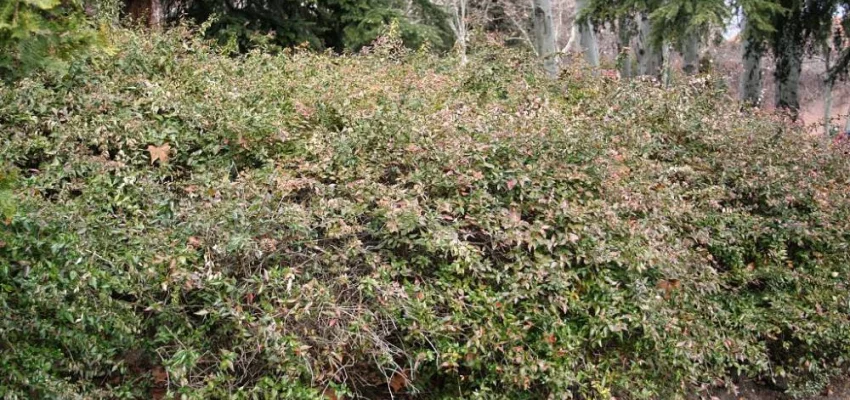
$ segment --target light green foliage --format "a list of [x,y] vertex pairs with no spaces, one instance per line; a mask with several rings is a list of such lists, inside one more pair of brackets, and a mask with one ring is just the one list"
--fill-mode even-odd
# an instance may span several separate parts
[[67,68],[66,62],[96,42],[97,36],[83,15],[79,2],[75,0],[68,1],[50,0],[0,0],[0,78],[7,80],[19,78],[35,71],[64,72]]
[[418,393],[418,398],[507,398],[671,399],[735,375],[786,379],[798,389],[822,382],[839,369],[850,354],[850,250],[850,160],[841,146],[822,142],[769,117],[741,115],[734,101],[710,80],[664,90],[639,82],[624,85],[568,70],[559,82],[544,78],[529,55],[481,43],[464,69],[454,61],[403,49],[397,40],[384,39],[365,55],[332,57],[303,51],[224,57],[179,28],[167,35],[117,35],[118,53],[54,86],[30,79],[0,90],[0,159],[21,172],[12,192],[19,206],[10,224],[0,226],[0,395],[15,398],[150,398],[158,389],[191,399],[228,398],[315,399],[351,393],[385,400],[391,390]]

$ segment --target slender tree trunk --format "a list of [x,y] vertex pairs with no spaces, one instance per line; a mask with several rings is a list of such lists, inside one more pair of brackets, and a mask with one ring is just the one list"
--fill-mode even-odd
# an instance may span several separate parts
[[[826,136],[831,135],[831,120],[833,97],[833,82],[830,78],[825,81],[824,96],[824,131]],[[824,58],[825,70],[828,71],[831,69],[831,62],[830,58],[831,54],[831,50],[828,44],[824,46]]]
[[800,107],[799,100],[799,85],[804,47],[802,29],[800,25],[801,16],[798,10],[790,15],[784,17],[776,27],[774,49],[776,61],[775,78],[777,87],[776,94],[776,106],[788,111],[793,120],[798,120]]
[[672,83],[672,72],[671,47],[669,41],[665,40],[662,46],[662,83],[665,88],[669,87]]
[[568,53],[573,50],[576,42],[575,41],[579,34],[578,30],[578,26],[574,23],[571,27],[570,31],[570,35],[568,40],[561,52],[564,53]]
[[633,30],[633,21],[631,17],[623,14],[618,21],[618,62],[620,69],[621,78],[627,80],[632,77],[632,67],[631,46],[631,42]]
[[698,71],[700,44],[700,38],[697,32],[693,32],[688,34],[684,40],[683,47],[683,72],[687,75],[695,75]]
[[[599,55],[598,44],[594,28],[589,20],[579,24],[578,28],[580,39],[580,43],[586,62],[595,69],[599,67]],[[577,0],[577,18],[585,10],[587,0]]]
[[543,60],[543,66],[547,75],[552,78],[556,78],[558,74],[557,55],[555,45],[555,39],[553,27],[551,3],[550,0],[533,0],[533,8],[532,12],[533,20],[533,30],[538,54]]
[[657,47],[651,41],[652,26],[648,15],[642,12],[639,17],[638,28],[638,43],[637,47],[638,75],[645,75],[658,77],[661,64],[661,53]]
[[453,32],[456,38],[456,44],[461,57],[461,65],[465,65],[468,61],[467,52],[468,33],[467,24],[467,0],[452,0],[451,7],[451,17],[449,20],[449,25]]
[[762,41],[754,37],[752,33],[747,31],[745,27],[744,33],[743,52],[742,56],[744,69],[741,81],[741,99],[746,105],[757,107],[761,105],[762,77],[761,60],[764,53],[764,46]]

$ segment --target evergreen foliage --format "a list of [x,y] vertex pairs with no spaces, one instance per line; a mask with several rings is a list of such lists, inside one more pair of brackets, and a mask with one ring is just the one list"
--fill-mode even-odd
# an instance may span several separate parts
[[67,62],[98,41],[98,35],[82,11],[80,2],[76,0],[0,0],[0,78],[7,80],[19,78],[35,71],[62,71],[67,68]]
[[209,33],[226,41],[236,40],[239,50],[243,51],[256,45],[252,40],[258,34],[272,33],[273,44],[291,46],[309,43],[314,49],[357,50],[375,40],[384,26],[396,23],[405,44],[415,49],[426,43],[437,49],[445,49],[451,46],[452,40],[447,21],[448,17],[442,9],[428,0],[403,1],[399,0],[277,0],[273,1],[253,0],[241,1],[195,0],[179,1],[169,4],[169,14],[178,18],[185,12],[197,21],[201,22],[213,19]]

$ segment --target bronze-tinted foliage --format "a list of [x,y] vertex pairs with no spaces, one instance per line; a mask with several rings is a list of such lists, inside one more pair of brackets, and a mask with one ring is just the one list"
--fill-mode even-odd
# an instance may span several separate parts
[[146,37],[118,33],[120,54],[98,60],[59,86],[29,80],[0,91],[0,158],[21,171],[11,192],[18,207],[9,225],[0,227],[0,338],[0,390],[19,396],[149,397],[183,394],[190,398],[335,398],[407,396],[419,398],[565,398],[669,399],[738,374],[768,379],[782,377],[796,388],[811,388],[842,367],[850,349],[848,159],[841,144],[813,138],[770,116],[746,115],[712,80],[694,79],[664,90],[642,82],[623,83],[568,70],[556,82],[542,77],[532,56],[485,43],[476,45],[468,66],[403,49],[398,39],[386,38],[360,55],[338,57],[293,51],[275,56],[255,53],[236,58],[219,54],[186,31]]

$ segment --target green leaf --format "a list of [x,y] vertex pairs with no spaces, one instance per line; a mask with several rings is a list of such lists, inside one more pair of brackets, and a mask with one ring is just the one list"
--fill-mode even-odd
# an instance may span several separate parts
[[34,6],[43,10],[48,10],[52,9],[60,4],[62,0],[23,0],[28,4]]

